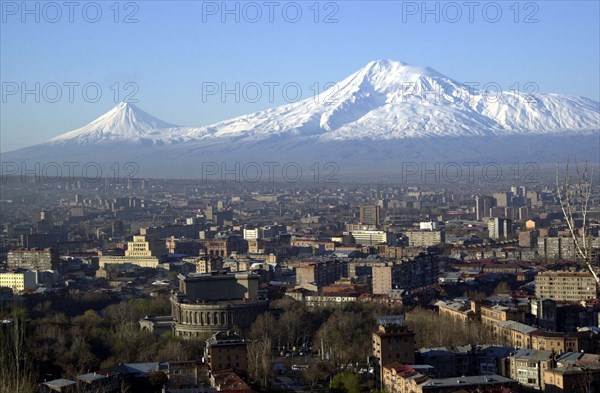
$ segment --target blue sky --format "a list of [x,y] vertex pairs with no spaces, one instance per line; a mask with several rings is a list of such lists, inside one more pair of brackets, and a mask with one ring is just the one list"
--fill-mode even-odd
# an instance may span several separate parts
[[[0,150],[7,151],[44,141],[61,133],[81,126],[107,111],[129,94],[138,101],[137,105],[157,117],[175,124],[200,126],[292,101],[299,86],[303,97],[309,97],[328,83],[338,81],[375,59],[394,59],[421,66],[429,66],[459,81],[484,83],[497,82],[504,91],[533,81],[542,92],[574,94],[600,100],[600,10],[598,1],[521,1],[475,2],[471,10],[462,2],[428,2],[416,1],[340,1],[256,2],[148,1],[124,2],[77,2],[71,11],[64,3],[28,2],[28,10],[22,9],[22,2],[1,0],[0,77],[2,82]],[[239,103],[233,93],[222,99],[219,94],[203,97],[203,85],[233,88],[240,82]],[[39,82],[39,104],[33,93],[21,98],[21,88],[34,89]],[[101,94],[97,102],[92,102],[98,87]],[[268,82],[278,83],[269,94]],[[82,87],[87,84],[89,93],[84,96]],[[74,97],[69,100],[69,83]],[[291,86],[286,95],[282,86]],[[57,85],[62,95],[56,99]],[[256,84],[262,94],[257,98]],[[225,14],[224,6],[233,11]]]

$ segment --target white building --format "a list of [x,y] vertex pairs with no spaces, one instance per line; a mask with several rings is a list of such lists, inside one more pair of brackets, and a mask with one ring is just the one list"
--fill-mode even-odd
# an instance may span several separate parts
[[252,229],[244,228],[243,231],[243,238],[246,240],[255,240],[259,239],[259,230],[258,228]]
[[412,231],[406,231],[404,234],[408,237],[409,241],[409,246],[414,247],[428,247],[437,245],[445,242],[445,230],[414,230]]
[[384,243],[384,244],[388,244],[388,233],[384,231],[374,230],[360,230],[351,232],[351,234],[354,238],[356,243],[365,246],[371,246]]
[[419,229],[422,230],[428,230],[432,231],[440,229],[440,226],[438,222],[436,221],[427,221],[425,222],[420,222],[419,225]]

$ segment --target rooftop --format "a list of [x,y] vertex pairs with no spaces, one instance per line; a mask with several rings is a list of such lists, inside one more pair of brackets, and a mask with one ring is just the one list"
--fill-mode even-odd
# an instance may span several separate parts
[[60,378],[62,379],[58,379],[46,382],[43,384],[51,387],[62,388],[76,384],[76,382],[68,379],[64,379]]
[[432,379],[427,381],[422,384],[423,387],[452,387],[463,386],[484,385],[499,384],[516,383],[515,380],[498,375],[485,375],[481,376],[465,376],[461,377]]
[[510,329],[526,334],[530,334],[538,329],[522,323],[514,321],[508,320],[509,321],[505,321],[497,322],[497,326],[498,326]]

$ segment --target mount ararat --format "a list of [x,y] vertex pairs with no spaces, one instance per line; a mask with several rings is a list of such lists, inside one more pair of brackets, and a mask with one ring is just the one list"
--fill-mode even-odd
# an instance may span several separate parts
[[341,171],[392,171],[404,162],[495,162],[506,165],[516,162],[554,163],[558,160],[574,159],[598,162],[600,154],[600,104],[590,99],[575,96],[543,93],[504,92],[477,89],[472,85],[458,82],[430,68],[422,68],[395,61],[381,60],[372,62],[317,96],[202,127],[186,127],[167,123],[150,115],[133,104],[121,103],[102,116],[82,127],[55,137],[46,142],[2,154],[2,161],[19,163],[80,161],[110,165],[115,162],[137,162],[142,176],[200,177],[199,169],[203,162],[260,162],[271,161],[307,163],[318,162],[335,162]]

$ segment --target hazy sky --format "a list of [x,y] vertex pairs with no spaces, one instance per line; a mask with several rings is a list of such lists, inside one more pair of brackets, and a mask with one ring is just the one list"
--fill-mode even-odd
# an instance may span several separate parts
[[[80,127],[115,106],[118,101],[136,99],[139,107],[159,118],[175,124],[200,126],[310,96],[330,83],[338,81],[375,59],[401,60],[414,65],[429,66],[461,82],[496,83],[506,92],[532,82],[542,92],[574,94],[600,100],[600,10],[598,1],[482,1],[433,2],[393,1],[281,2],[277,1],[235,2],[169,1],[103,2],[26,2],[1,0],[0,77],[2,83],[0,150],[5,151],[41,142],[66,131]],[[207,95],[210,88],[236,90],[236,82],[240,85],[236,93]],[[33,91],[22,96],[23,88]]]

